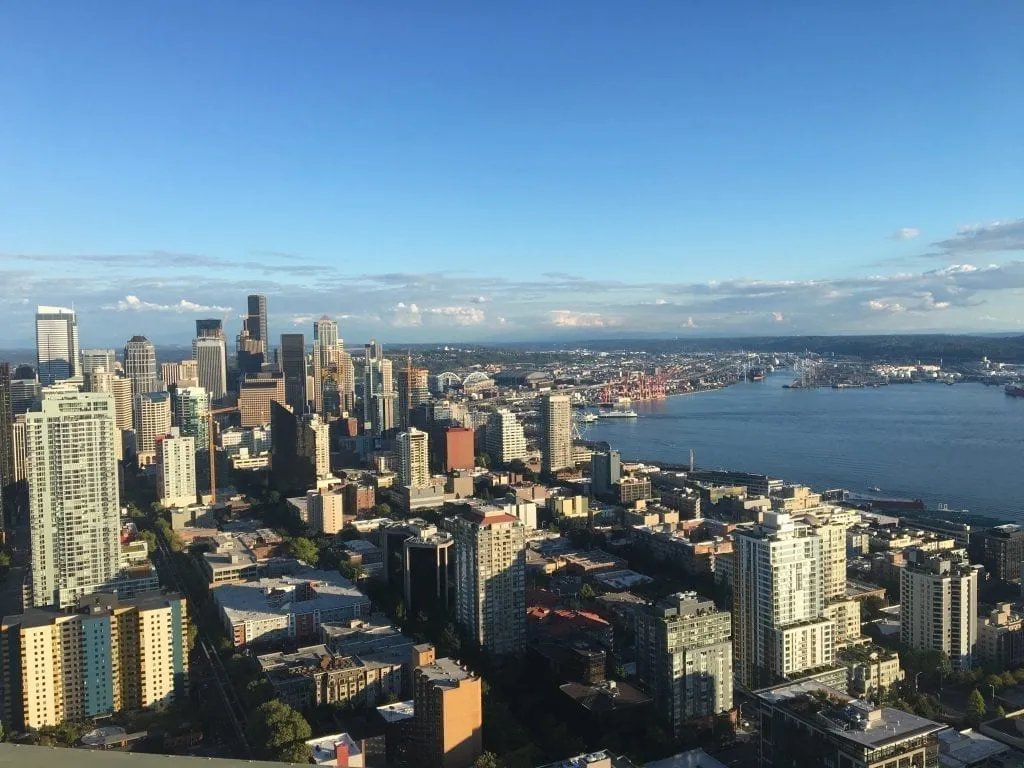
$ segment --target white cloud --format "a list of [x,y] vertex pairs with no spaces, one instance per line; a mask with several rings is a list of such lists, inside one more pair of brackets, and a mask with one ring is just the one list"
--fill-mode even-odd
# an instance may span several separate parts
[[118,311],[143,311],[185,313],[213,313],[222,314],[232,312],[231,307],[215,305],[204,305],[184,299],[179,300],[176,304],[161,304],[142,300],[134,295],[128,295],[123,299],[118,301],[113,305],[104,306],[103,309]]
[[412,327],[422,325],[422,317],[419,306],[415,303],[407,304],[403,302],[399,302],[391,309],[391,325],[397,327]]
[[871,311],[883,311],[897,313],[904,312],[906,308],[901,303],[877,299],[872,299],[867,302],[866,305]]
[[697,327],[692,316],[686,318],[687,319],[683,327],[691,329]]
[[785,316],[782,312],[776,311],[772,311],[773,322],[780,323],[785,321]]
[[912,227],[905,227],[898,230],[891,235],[891,239],[898,240],[910,240],[918,237],[921,233],[920,229]]
[[577,327],[590,328],[611,327],[619,325],[621,321],[617,318],[607,317],[598,313],[588,312],[577,312],[569,310],[552,310],[550,313],[552,325],[563,327]]
[[450,307],[429,308],[423,311],[427,314],[450,321],[457,325],[464,326],[480,324],[485,321],[485,313],[481,310],[474,307],[470,307],[448,306]]
[[293,326],[301,326],[313,324],[314,319],[312,315],[295,315],[290,318],[290,321]]
[[492,300],[488,297],[481,295],[470,299],[471,303],[481,304],[490,302]]
[[667,299],[662,298],[658,298],[654,301],[655,305],[664,305],[668,303]]

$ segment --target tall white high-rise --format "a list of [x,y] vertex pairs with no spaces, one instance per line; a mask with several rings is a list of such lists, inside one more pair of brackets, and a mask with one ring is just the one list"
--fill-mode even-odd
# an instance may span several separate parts
[[978,578],[983,566],[970,564],[964,550],[930,553],[912,548],[908,554],[908,562],[900,571],[900,597],[901,643],[920,651],[940,651],[948,655],[953,669],[968,670],[973,666],[978,634]]
[[108,394],[79,392],[71,388],[58,386],[44,390],[40,410],[28,413],[25,420],[28,459],[29,519],[31,562],[31,601],[34,606],[56,605],[62,607],[74,604],[78,597],[107,582],[118,573],[120,560],[120,516],[114,399]]
[[541,416],[542,465],[543,471],[550,474],[573,466],[572,416],[570,398],[566,395],[547,394],[541,398]]
[[825,606],[822,571],[822,542],[809,525],[794,522],[787,513],[765,512],[763,523],[749,530],[738,530],[734,537],[734,560],[733,641],[736,678],[741,685],[753,689],[777,682],[804,670],[833,664],[835,656],[833,622],[823,616]]
[[137,397],[135,410],[138,416],[138,422],[136,430],[136,448],[139,466],[145,466],[151,464],[156,460],[156,441],[158,437],[169,433],[172,425],[170,395],[166,392],[150,392]]
[[80,373],[81,369],[78,328],[76,314],[73,309],[50,306],[38,306],[36,316],[37,365],[38,378],[41,386],[48,386],[58,381],[70,378]]
[[494,463],[505,466],[514,460],[520,460],[526,458],[526,442],[524,430],[512,411],[502,408],[489,415],[486,428],[486,444],[487,452]]
[[400,433],[397,438],[398,470],[398,482],[400,486],[421,487],[428,485],[430,480],[428,442],[428,433],[411,427],[408,431]]
[[227,390],[226,348],[224,339],[216,337],[202,337],[193,340],[193,355],[197,363],[199,386],[205,389],[211,398],[215,401],[223,398]]
[[137,399],[139,395],[160,390],[160,385],[157,374],[157,369],[155,347],[145,336],[135,335],[127,342],[124,351],[124,373],[132,382],[133,399]]
[[182,436],[177,428],[172,428],[169,434],[159,436],[156,440],[156,460],[157,492],[160,503],[166,507],[182,507],[195,504],[197,498],[195,458],[196,454],[196,440],[190,436]]
[[491,653],[498,655],[520,654],[525,648],[525,528],[518,518],[508,514],[500,507],[469,508],[463,514],[445,519],[444,524],[455,540],[456,572],[456,620],[476,643]]

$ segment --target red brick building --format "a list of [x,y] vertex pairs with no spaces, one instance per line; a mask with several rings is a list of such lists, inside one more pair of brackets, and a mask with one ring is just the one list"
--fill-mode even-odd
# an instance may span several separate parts
[[458,469],[472,469],[475,464],[474,441],[474,433],[472,429],[461,427],[448,427],[444,433],[444,471],[448,472]]

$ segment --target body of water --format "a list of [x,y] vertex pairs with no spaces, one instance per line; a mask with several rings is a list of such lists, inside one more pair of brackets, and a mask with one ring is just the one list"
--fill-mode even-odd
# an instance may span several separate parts
[[698,468],[726,468],[761,473],[820,489],[843,488],[857,494],[870,494],[868,489],[878,487],[885,498],[920,498],[933,507],[943,503],[954,509],[1024,523],[1024,398],[1008,398],[1000,388],[971,384],[942,384],[892,385],[881,388],[792,390],[781,387],[794,379],[791,371],[782,371],[758,383],[741,383],[718,391],[668,398],[659,402],[634,404],[639,419],[608,419],[589,426],[585,439],[607,441],[626,458],[686,464],[692,447]]

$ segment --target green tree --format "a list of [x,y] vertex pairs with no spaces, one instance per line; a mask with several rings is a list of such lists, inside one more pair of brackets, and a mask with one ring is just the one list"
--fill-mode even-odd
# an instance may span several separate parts
[[579,592],[579,596],[582,600],[587,601],[593,600],[596,596],[596,593],[590,584],[583,584]]
[[1013,687],[1017,685],[1017,680],[1012,672],[1008,671],[1004,671],[1001,676],[1002,683],[1003,687]]
[[389,517],[391,513],[391,509],[390,505],[385,502],[382,502],[377,504],[374,508],[375,515],[378,517]]
[[288,544],[288,551],[291,556],[308,564],[315,567],[319,559],[319,552],[315,543],[307,537],[297,537],[290,540]]
[[974,687],[968,697],[966,707],[966,718],[969,724],[973,727],[977,727],[985,717],[987,709],[985,702],[979,690]]
[[151,555],[157,548],[157,541],[156,536],[151,530],[139,530],[139,538],[146,543],[148,553]]
[[1006,718],[1006,712],[1002,705],[998,705],[995,710],[995,716],[998,718]]
[[490,455],[486,453],[480,453],[476,458],[476,466],[486,469],[490,469],[492,464]]
[[885,602],[881,597],[873,596],[868,598],[862,603],[863,609],[863,620],[868,621],[877,619],[882,615],[881,611],[885,606]]
[[473,768],[501,768],[501,763],[495,754],[491,752],[484,752],[474,761]]
[[995,690],[1000,689],[1003,685],[1003,681],[1001,675],[991,674],[985,677],[984,683],[986,687],[990,687]]
[[448,623],[441,633],[438,642],[439,651],[445,656],[458,657],[461,651],[461,638],[454,624]]
[[307,763],[311,758],[311,749],[304,742],[311,737],[311,729],[307,721],[294,709],[280,700],[273,699],[259,706],[250,718],[247,729],[251,745],[266,759],[286,762]]

